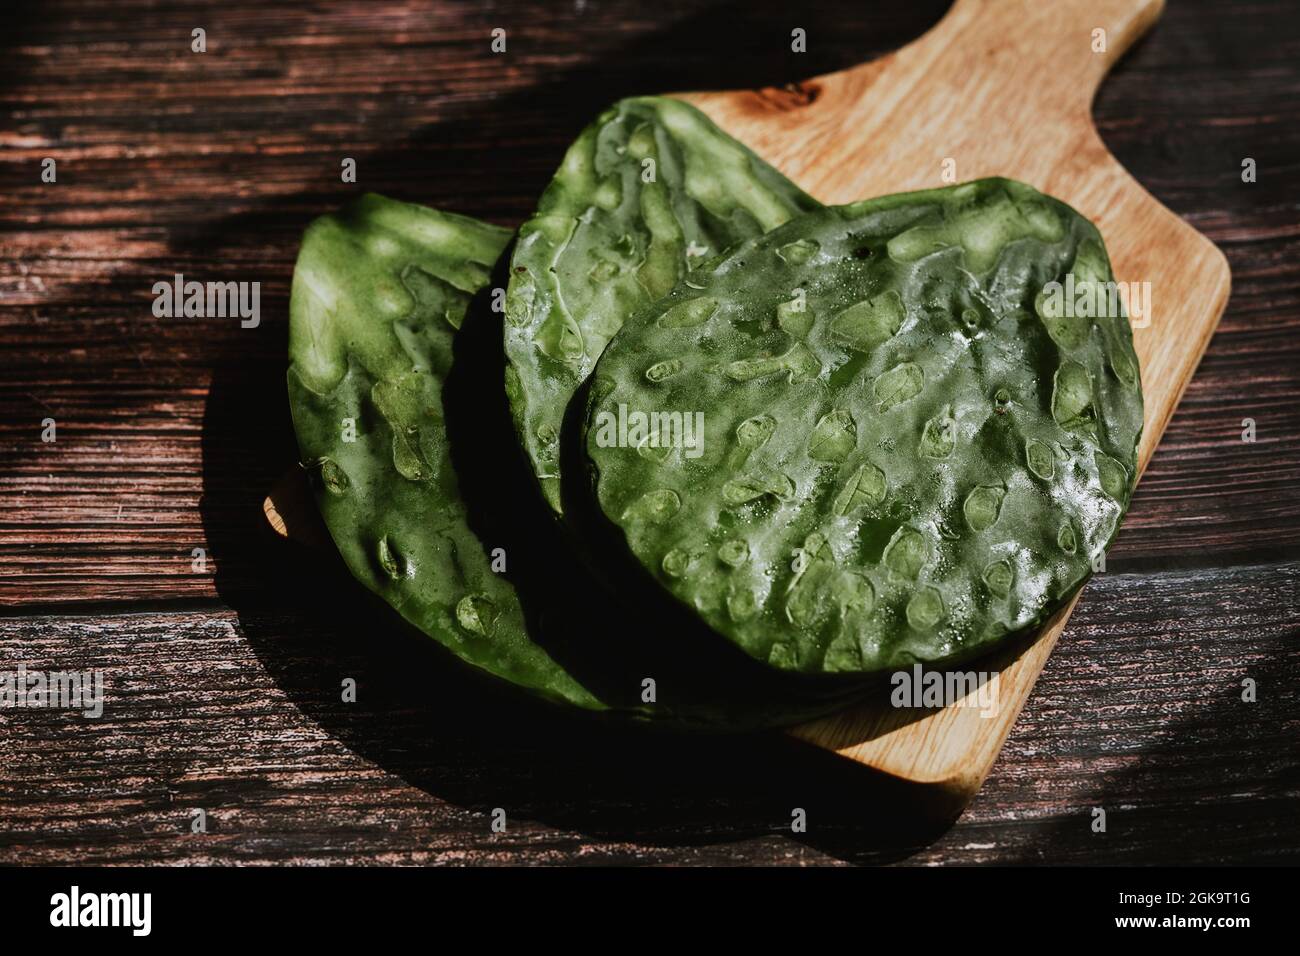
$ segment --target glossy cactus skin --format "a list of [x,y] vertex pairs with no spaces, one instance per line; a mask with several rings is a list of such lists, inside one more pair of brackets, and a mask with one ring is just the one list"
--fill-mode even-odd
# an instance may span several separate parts
[[[920,662],[952,663],[972,656],[1043,621],[1082,585],[1118,529],[1135,483],[1143,407],[1137,358],[1122,304],[1091,316],[1063,315],[1049,284],[1073,276],[1076,291],[1113,280],[1101,237],[1091,223],[1067,206],[1014,181],[994,179],[814,211],[736,247],[629,321],[606,350],[593,377],[585,440],[601,509],[645,569],[717,631],[775,669],[811,673],[872,674]],[[621,408],[625,422],[632,412],[703,413],[704,439],[698,458],[671,444],[666,418],[641,433],[611,431]]]
[[693,268],[738,241],[754,237],[819,204],[686,103],[666,98],[643,97],[622,100],[601,114],[572,144],[532,218],[522,226],[513,256],[505,309],[506,385],[520,439],[548,504],[561,515],[560,438],[566,408],[625,317],[666,293]]
[[[481,393],[501,398],[499,349],[495,369],[478,368],[463,343],[491,313],[469,304],[509,240],[508,230],[368,194],[340,213],[318,218],[306,232],[294,275],[290,311],[288,391],[300,452],[326,525],[349,571],[412,625],[473,666],[543,698],[572,708],[674,727],[732,730],[783,724],[838,709],[845,695],[778,681],[727,646],[697,647],[695,637],[714,644],[707,631],[673,643],[653,615],[606,597],[576,564],[542,547],[530,563],[525,546],[504,537],[528,516],[501,510],[526,500],[539,515],[541,527],[556,530],[536,499],[491,488],[482,500],[493,475],[474,470],[463,486],[457,470],[488,457],[487,472],[500,468],[486,447],[497,443],[517,462],[517,447],[503,411],[499,437],[484,434],[492,420],[474,410]],[[495,556],[520,566],[529,586],[493,566]],[[487,525],[493,542],[507,545],[497,556],[478,534]],[[645,702],[643,679],[656,681],[656,701]],[[501,519],[494,524],[482,516],[484,508]]]
[[[321,514],[348,568],[364,585],[395,608],[410,623],[465,660],[497,676],[544,691],[550,697],[588,708],[599,703],[538,646],[528,640],[522,610],[510,584],[492,569],[490,556],[470,529],[449,458],[440,389],[452,363],[452,342],[474,293],[483,286],[510,237],[509,230],[368,194],[338,215],[322,216],[307,229],[295,270],[291,297],[288,387],[302,461],[309,470]],[[355,441],[345,440],[345,421],[354,422]]]

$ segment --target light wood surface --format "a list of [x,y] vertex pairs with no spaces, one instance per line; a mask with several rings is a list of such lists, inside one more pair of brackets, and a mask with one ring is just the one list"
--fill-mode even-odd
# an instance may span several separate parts
[[[1099,226],[1121,283],[1150,283],[1152,314],[1133,330],[1147,404],[1139,463],[1144,469],[1226,305],[1231,280],[1226,260],[1215,246],[1150,196],[1109,154],[1089,116],[1094,92],[1109,68],[1159,17],[1164,0],[959,0],[942,21],[920,39],[883,58],[784,89],[680,94],[823,202],[840,203],[882,194],[947,185],[949,170],[958,182],[989,176],[1017,178],[1074,206]],[[967,666],[999,673],[996,714],[982,717],[979,706],[955,706],[922,714],[891,708],[887,701],[795,728],[793,735],[872,769],[917,785],[926,804],[945,814],[957,811],[979,789],[1073,609],[1072,601],[1032,643]],[[277,487],[264,506],[272,526],[291,537],[320,539],[313,513],[300,507],[303,485],[292,480]]]

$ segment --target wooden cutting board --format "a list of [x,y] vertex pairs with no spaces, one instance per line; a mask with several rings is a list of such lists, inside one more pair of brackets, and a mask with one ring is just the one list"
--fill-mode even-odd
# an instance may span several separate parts
[[[1074,206],[1097,224],[1106,242],[1118,281],[1150,284],[1150,316],[1133,324],[1147,407],[1139,464],[1144,469],[1225,307],[1230,287],[1229,265],[1215,246],[1149,195],[1106,150],[1091,121],[1090,106],[1097,87],[1113,62],[1158,19],[1164,0],[958,0],[943,20],[919,40],[878,60],[782,89],[681,94],[825,204],[994,176],[1017,178]],[[967,666],[997,673],[996,713],[985,717],[977,705],[918,712],[890,707],[887,700],[795,728],[794,736],[915,787],[921,803],[944,815],[957,812],[981,786],[1073,608],[1073,601],[1030,643]],[[266,499],[267,518],[279,533],[328,546],[301,478],[289,477]]]

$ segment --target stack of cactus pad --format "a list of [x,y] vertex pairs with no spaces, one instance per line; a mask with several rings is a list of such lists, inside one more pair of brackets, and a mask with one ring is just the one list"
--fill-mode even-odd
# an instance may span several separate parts
[[917,663],[942,668],[971,658],[1038,626],[1083,584],[1116,533],[1135,485],[1143,409],[1138,363],[1100,234],[1075,210],[1020,183],[999,178],[825,208],[686,103],[657,97],[620,101],[583,131],[519,232],[370,194],[310,224],[294,271],[287,384],[300,453],[325,523],[350,573],[418,630],[475,668],[567,708],[676,727],[733,730],[785,725],[840,709],[879,690],[882,676]]

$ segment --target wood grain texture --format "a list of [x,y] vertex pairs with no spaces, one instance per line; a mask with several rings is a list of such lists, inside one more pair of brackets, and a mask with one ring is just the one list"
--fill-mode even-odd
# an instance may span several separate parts
[[[0,653],[64,632],[49,609],[77,610],[85,634],[107,634],[130,610],[181,608],[196,621],[245,621],[232,638],[204,645],[212,666],[237,668],[265,643],[289,641],[300,661],[270,671],[257,734],[246,734],[220,785],[236,796],[241,768],[273,768],[284,754],[276,740],[314,726],[296,695],[271,703],[337,622],[302,623],[303,609],[333,591],[262,537],[261,497],[294,458],[282,383],[288,282],[302,227],[365,188],[514,226],[526,215],[572,137],[608,100],[650,90],[773,87],[853,66],[911,42],[944,15],[946,0],[770,6],[742,2],[594,0],[581,6],[326,2],[303,8],[230,0],[171,6],[153,0],[9,3],[0,48],[0,463],[0,606],[31,621]],[[1262,0],[1230,14],[1211,0],[1178,0],[1102,83],[1092,113],[1104,144],[1151,193],[1223,248],[1235,286],[1227,312],[1143,479],[1109,565],[1137,576],[1191,563],[1202,570],[1281,561],[1300,547],[1300,95],[1300,35],[1289,0]],[[1233,733],[1204,698],[1186,698],[1165,730],[1135,695],[1109,711],[1105,741],[1061,702],[1109,693],[1110,672],[1088,661],[1113,632],[1100,579],[1089,590],[976,803],[923,860],[1203,861],[1293,856],[1297,840],[1275,772],[1263,778],[1253,751],[1217,745],[1194,757],[1199,738]],[[692,803],[686,781],[709,774],[705,760],[685,764],[677,791],[593,792],[578,823],[540,812],[519,847],[493,845],[493,859],[815,862],[825,857],[769,830],[741,836],[705,799]],[[383,807],[345,779],[359,764],[345,761],[326,785],[263,770],[251,789],[274,808],[232,841],[225,859],[387,859],[420,860],[419,837],[444,862],[481,840],[479,817],[427,814],[423,795],[400,798],[415,835],[343,805]],[[162,790],[90,781],[65,802],[43,805],[39,775],[23,777],[4,759],[2,822],[13,805],[31,806],[22,829],[47,833],[61,859],[148,859],[157,848],[113,823],[119,793],[161,807]],[[1203,614],[1167,589],[1133,588],[1123,606],[1133,628],[1118,650],[1160,686],[1196,680],[1188,642],[1170,643]],[[202,279],[262,281],[262,327],[153,318],[149,286],[177,271]],[[1143,824],[1107,855],[1073,824],[1075,811],[1103,793],[1099,776]],[[398,775],[433,746],[431,726],[374,722],[365,737],[397,755],[384,772]],[[150,781],[201,757],[207,730],[159,719],[149,729],[177,753]],[[1227,655],[1274,656],[1279,646],[1242,617]],[[62,723],[25,717],[30,749],[67,747]],[[460,806],[486,806],[495,788],[473,774],[461,771]],[[879,859],[857,850],[849,814],[838,820],[842,859]],[[494,25],[510,30],[509,55],[493,58],[486,41]],[[1181,725],[1195,730],[1180,756],[1161,749]],[[340,184],[338,160],[356,155],[362,181]],[[1052,692],[1053,669],[1073,660],[1070,691]],[[189,53],[189,30],[207,28],[210,53]],[[59,159],[59,184],[40,184],[39,161]],[[59,443],[40,443],[40,420],[59,420]],[[808,29],[808,53],[789,51],[793,25]],[[112,661],[130,665],[128,644],[104,642]],[[1258,182],[1241,182],[1242,158],[1258,160]],[[1241,442],[1242,418],[1257,421],[1258,442]],[[267,580],[296,582],[284,596],[267,595]],[[0,748],[10,747],[12,719],[0,716]],[[1051,775],[1063,753],[1074,753],[1066,778]],[[630,803],[651,823],[627,829]],[[192,569],[192,548],[206,548],[207,568]],[[500,788],[529,789],[523,769]],[[335,810],[347,824],[320,837]]]
[[[439,6],[325,4],[310,16],[225,3],[178,14],[152,4],[20,4],[10,22],[0,104],[8,119],[0,149],[0,406],[0,606],[206,596],[261,588],[264,574],[253,521],[265,491],[293,460],[282,379],[288,285],[301,228],[363,187],[511,224],[523,219],[572,135],[608,98],[653,89],[774,84],[851,65],[908,43],[942,15],[944,2],[898,8],[856,4],[807,10],[808,54],[790,54],[786,16],[744,10],[750,29],[736,30],[741,4],[665,4],[644,12],[624,3],[558,16],[524,4],[505,16],[516,39],[504,65],[486,53],[487,20]],[[1300,230],[1295,221],[1300,120],[1294,64],[1300,47],[1281,2],[1246,20],[1187,3],[1175,5],[1102,88],[1094,115],[1107,146],[1148,186],[1228,251],[1237,280],[1232,306],[1139,490],[1112,559],[1161,560],[1206,547],[1220,553],[1300,546],[1300,497],[1290,476],[1300,471]],[[194,277],[262,281],[263,326],[255,331],[218,321],[157,320],[149,312],[151,284],[179,270]],[[206,61],[188,52],[188,23],[202,19],[214,43]],[[337,159],[358,155],[362,180],[355,188],[337,182]],[[62,160],[58,185],[39,184],[39,160],[48,153]],[[1240,183],[1240,159],[1254,153],[1262,168],[1257,184]],[[61,423],[57,445],[40,443],[40,421],[50,415]],[[1240,442],[1242,418],[1258,421],[1258,443]],[[338,74],[356,83],[347,102],[335,91]],[[201,573],[190,566],[195,546],[211,558]],[[373,70],[358,66],[357,50],[371,51]]]
[[[723,739],[614,735],[430,667],[421,643],[383,634],[365,603],[305,611],[311,593],[345,579],[299,580],[280,607],[0,618],[0,641],[30,669],[105,669],[106,704],[99,720],[51,710],[0,710],[0,863],[769,863],[889,862],[938,863],[1300,862],[1300,704],[1292,691],[1300,676],[1300,563],[1283,566],[1096,577],[986,787],[957,824],[947,831],[910,824],[899,795],[862,772],[844,774],[839,762],[775,738]],[[807,811],[809,832],[795,836],[788,826],[795,806]],[[496,806],[507,811],[507,832],[492,834],[488,818]],[[208,813],[207,834],[189,832],[193,809]],[[357,703],[341,702],[341,680],[357,680]],[[1107,809],[1107,832],[1092,833],[1093,807]],[[1258,683],[1257,703],[1240,701],[1245,677]]]

